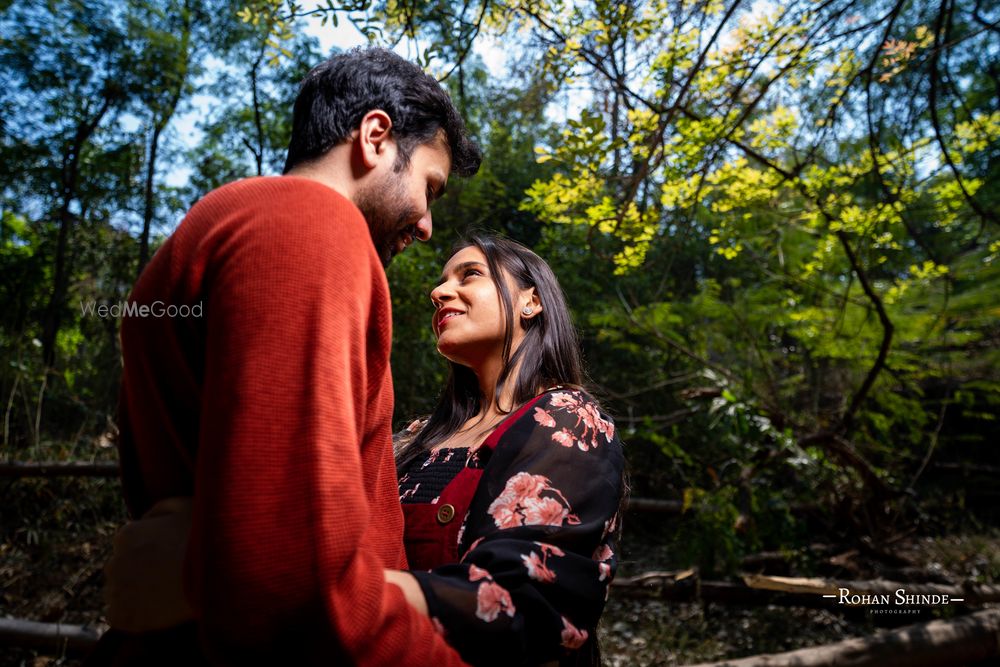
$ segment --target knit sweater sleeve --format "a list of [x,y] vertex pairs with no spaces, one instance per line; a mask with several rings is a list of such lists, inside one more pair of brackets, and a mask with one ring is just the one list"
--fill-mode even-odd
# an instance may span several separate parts
[[[366,447],[390,447],[373,429],[367,403],[390,389],[387,365],[371,364],[372,342],[389,336],[388,304],[377,307],[388,293],[362,217],[345,201],[311,187],[290,197],[282,190],[242,204],[242,217],[223,225],[203,244],[211,249],[204,282],[206,339],[203,395],[191,542],[185,564],[185,587],[199,617],[203,644],[208,654],[223,664],[255,663],[281,646],[297,657],[296,664],[417,665],[463,665],[424,617],[407,605],[399,589],[383,581],[384,563],[369,541],[379,521],[365,492],[372,473],[363,469]],[[221,202],[215,211],[211,202],[199,212],[205,215],[233,215]]]

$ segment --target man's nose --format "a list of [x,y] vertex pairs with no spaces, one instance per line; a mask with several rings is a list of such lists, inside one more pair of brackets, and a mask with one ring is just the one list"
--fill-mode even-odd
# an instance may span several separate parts
[[429,207],[424,215],[415,225],[415,236],[419,241],[426,242],[432,237],[432,215]]

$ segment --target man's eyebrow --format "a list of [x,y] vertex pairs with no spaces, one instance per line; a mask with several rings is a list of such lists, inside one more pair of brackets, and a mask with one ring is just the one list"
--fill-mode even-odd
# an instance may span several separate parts
[[[477,261],[467,261],[455,267],[452,271],[453,273],[457,273],[467,268],[474,266],[478,266],[485,267],[486,265],[481,262]],[[442,275],[439,279],[435,286],[439,286],[444,283],[447,279],[446,275]]]

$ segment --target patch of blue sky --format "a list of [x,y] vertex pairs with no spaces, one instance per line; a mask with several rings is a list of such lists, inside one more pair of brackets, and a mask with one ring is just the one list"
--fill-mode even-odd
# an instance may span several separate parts
[[[346,12],[339,12],[336,26],[331,20],[323,22],[321,16],[309,16],[297,19],[298,26],[304,34],[316,39],[321,53],[328,54],[368,44],[367,38],[350,20]],[[170,128],[178,147],[182,150],[194,147],[203,139],[203,133],[199,126],[212,112],[220,101],[217,97],[207,94],[198,94],[191,98],[184,111],[176,115]],[[476,42],[473,52],[481,58],[493,77],[507,77],[506,52],[499,40],[481,36]],[[183,187],[188,181],[192,172],[190,167],[175,162],[164,176],[163,183],[170,187]],[[402,56],[415,61],[426,45],[408,38],[400,41],[393,49]],[[212,56],[204,63],[205,75],[200,84],[209,84],[229,65]],[[126,126],[134,130],[140,126],[139,118],[123,119]]]

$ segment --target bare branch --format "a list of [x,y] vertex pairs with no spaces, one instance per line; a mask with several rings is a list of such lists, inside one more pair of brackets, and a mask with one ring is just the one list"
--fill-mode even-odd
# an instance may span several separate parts
[[964,199],[982,220],[1000,225],[1000,217],[994,212],[982,208],[969,192],[961,175],[951,156],[942,132],[938,109],[939,62],[943,37],[944,22],[946,13],[950,13],[953,7],[948,0],[944,0],[938,13],[935,22],[934,42],[935,46],[931,56],[929,86],[930,90],[929,99],[929,108],[933,127],[936,139],[946,163],[960,188]]

